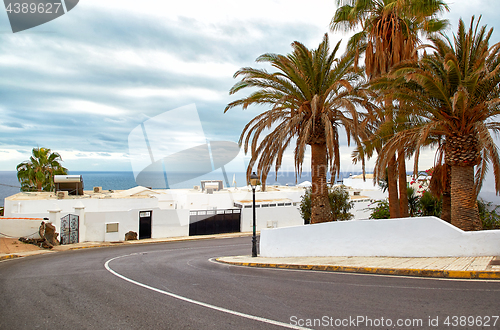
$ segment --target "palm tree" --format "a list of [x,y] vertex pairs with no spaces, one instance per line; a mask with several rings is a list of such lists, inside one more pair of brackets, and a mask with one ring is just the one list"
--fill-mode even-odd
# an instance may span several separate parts
[[[414,145],[418,150],[431,138],[439,138],[443,140],[444,163],[451,168],[451,223],[464,230],[476,230],[481,228],[477,205],[477,196],[489,162],[493,167],[496,191],[500,193],[500,161],[497,147],[489,131],[500,133],[500,124],[493,119],[500,114],[500,42],[489,48],[489,42],[493,29],[487,31],[485,26],[479,28],[479,21],[474,25],[474,16],[467,31],[463,21],[459,20],[458,31],[452,41],[444,36],[431,38],[434,54],[424,55],[420,61],[410,61],[394,67],[392,75],[395,96],[412,104],[415,118],[410,128],[398,133],[384,146],[382,154],[395,151],[405,145]],[[382,156],[377,162],[377,170],[381,172],[388,160]],[[474,175],[474,165],[478,166]]]
[[17,167],[17,176],[20,183],[22,191],[52,191],[54,188],[54,183],[53,179],[54,175],[62,175],[67,174],[67,169],[63,167],[60,163],[62,160],[59,154],[43,147],[41,148],[32,148],[32,155],[29,160],[21,163]]
[[356,106],[362,106],[370,110],[371,103],[367,101],[366,91],[361,88],[362,76],[353,69],[354,55],[348,54],[340,59],[335,57],[341,42],[339,42],[331,52],[327,33],[317,49],[309,50],[300,42],[292,43],[293,52],[285,56],[277,54],[263,54],[256,61],[270,63],[277,71],[272,73],[263,69],[243,68],[235,73],[235,77],[243,76],[241,80],[232,87],[229,94],[233,94],[245,88],[256,87],[255,91],[248,96],[228,104],[225,111],[240,105],[245,109],[252,104],[271,105],[271,109],[257,116],[246,125],[240,137],[240,145],[244,144],[245,153],[251,148],[251,160],[247,170],[248,178],[255,163],[258,163],[257,171],[265,188],[266,177],[274,163],[276,174],[281,166],[284,152],[295,141],[294,157],[296,177],[302,173],[302,166],[307,144],[311,149],[311,174],[312,178],[311,213],[311,223],[333,221],[332,213],[328,197],[327,172],[334,178],[339,172],[340,167],[338,127],[342,126],[347,134],[348,142],[352,139],[359,144],[364,133],[366,114],[358,112]]
[[[448,10],[448,6],[442,0],[336,0],[338,8],[331,22],[331,29],[348,31],[362,29],[349,40],[348,49],[356,52],[356,62],[361,54],[365,54],[365,68],[368,78],[376,78],[386,73],[396,64],[402,61],[417,58],[416,48],[420,42],[418,34],[422,33],[427,36],[444,29],[447,25],[447,21],[436,19],[437,14],[444,10]],[[391,217],[408,216],[406,185],[406,169],[405,160],[406,156],[403,150],[397,150],[398,160],[395,153],[391,155],[391,160],[387,165],[389,200]],[[391,96],[385,94],[383,102],[385,110],[380,117],[374,119],[383,123],[388,123],[394,121],[394,104]],[[399,189],[400,197],[398,197],[397,175],[399,171]]]

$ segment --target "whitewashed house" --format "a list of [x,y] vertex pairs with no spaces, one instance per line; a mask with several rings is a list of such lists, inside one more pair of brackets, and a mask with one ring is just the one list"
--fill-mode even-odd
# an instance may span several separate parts
[[[123,191],[104,191],[99,187],[95,187],[93,191],[82,191],[82,195],[70,195],[66,191],[50,192],[21,192],[5,199],[4,206],[4,217],[0,217],[0,232],[15,237],[27,236],[36,232],[43,218],[54,224],[61,236],[66,236],[65,242],[104,241],[122,241],[128,231],[137,231],[139,238],[159,238],[230,232],[247,232],[252,230],[252,191],[249,187],[224,189],[208,184],[202,184],[202,188],[157,190],[139,186]],[[256,191],[256,208],[257,230],[269,227],[284,227],[304,224],[297,207],[305,189],[297,187],[271,186],[264,192]]]

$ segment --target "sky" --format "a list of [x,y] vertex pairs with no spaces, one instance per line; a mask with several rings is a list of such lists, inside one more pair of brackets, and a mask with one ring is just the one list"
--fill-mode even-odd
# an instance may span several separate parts
[[[263,67],[254,60],[263,53],[289,53],[291,42],[298,40],[310,48],[316,47],[329,29],[329,23],[336,9],[335,0],[255,0],[250,2],[237,0],[177,1],[82,0],[68,13],[50,22],[28,30],[12,33],[6,11],[0,10],[0,139],[0,171],[14,171],[17,164],[29,158],[32,148],[39,146],[49,148],[61,154],[64,166],[71,171],[131,171],[139,156],[149,157],[142,141],[134,140],[135,132],[157,136],[153,146],[176,145],[168,153],[193,146],[194,141],[228,141],[236,143],[245,124],[266,109],[261,107],[235,108],[224,114],[224,108],[228,103],[244,96],[246,92],[229,95],[229,89],[237,82],[232,75],[241,67]],[[500,20],[494,1],[478,0],[448,1],[451,11],[443,15],[451,22],[450,32],[455,30],[460,16],[469,22],[471,15],[483,15],[482,22],[493,28]],[[341,150],[341,170],[347,172],[359,171],[360,167],[351,163],[351,151],[344,138]],[[431,168],[434,157],[431,151],[421,156],[421,168]],[[342,39],[345,46],[350,34],[329,34],[332,44]],[[166,111],[190,108],[185,115],[165,116]],[[240,160],[229,166],[231,171],[245,171]],[[284,169],[294,170],[290,152],[286,159]],[[493,34],[493,42],[500,41],[500,31]],[[169,125],[152,127],[166,119]],[[303,168],[309,167],[307,158]]]

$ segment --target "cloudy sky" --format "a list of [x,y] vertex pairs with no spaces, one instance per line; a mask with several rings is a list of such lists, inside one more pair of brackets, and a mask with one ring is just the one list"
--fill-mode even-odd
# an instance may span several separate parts
[[[298,40],[312,48],[318,45],[336,8],[333,0],[264,0],[245,1],[214,0],[206,1],[192,0],[176,1],[82,0],[73,10],[55,20],[25,31],[12,33],[6,11],[0,12],[0,170],[13,171],[18,163],[27,159],[32,148],[38,146],[50,148],[63,156],[64,165],[72,171],[93,170],[132,170],[128,136],[139,127],[145,132],[143,123],[170,110],[194,104],[199,116],[171,117],[180,125],[169,125],[162,133],[182,144],[186,136],[201,136],[210,141],[237,141],[243,126],[264,108],[233,109],[223,114],[226,103],[244,95],[228,96],[229,88],[236,82],[232,77],[235,71],[244,66],[255,66],[255,58],[266,52],[289,53],[291,42]],[[491,27],[499,23],[495,1],[477,0],[457,0],[449,3],[452,12],[445,14],[455,28],[459,17],[469,20],[472,14],[483,15],[483,23]],[[342,171],[353,171],[357,169],[350,164],[350,148],[342,146]],[[430,153],[423,156],[422,167],[431,166],[433,157]],[[345,44],[349,35],[331,35],[332,42],[343,39]],[[500,40],[499,30],[492,38],[496,42]]]

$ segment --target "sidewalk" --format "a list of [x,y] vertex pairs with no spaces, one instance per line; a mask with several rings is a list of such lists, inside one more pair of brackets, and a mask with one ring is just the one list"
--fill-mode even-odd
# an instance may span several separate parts
[[242,256],[234,257],[221,257],[216,260],[223,263],[235,265],[268,268],[295,269],[339,272],[390,275],[470,279],[500,279],[500,257],[459,257],[407,258],[385,257],[298,257],[274,258]]

